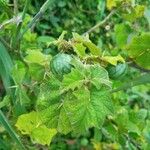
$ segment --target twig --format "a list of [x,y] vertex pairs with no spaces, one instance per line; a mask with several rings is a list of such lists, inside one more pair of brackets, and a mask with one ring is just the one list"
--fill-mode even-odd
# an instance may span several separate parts
[[116,10],[112,10],[105,19],[101,21],[94,26],[84,33],[83,34],[83,35],[88,34],[94,31],[98,28],[106,23],[116,12]]
[[23,35],[31,28],[32,28],[33,24],[35,24],[38,19],[41,18],[44,13],[48,8],[50,5],[52,1],[51,0],[47,0],[42,6],[39,11],[34,17],[31,21],[30,23],[29,21],[29,23],[23,31],[19,36],[19,39],[22,39]]

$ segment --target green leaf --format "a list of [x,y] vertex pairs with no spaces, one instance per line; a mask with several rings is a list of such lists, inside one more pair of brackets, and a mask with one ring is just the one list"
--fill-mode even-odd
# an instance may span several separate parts
[[81,43],[75,43],[73,47],[75,52],[76,52],[79,57],[83,57],[87,54],[85,53],[86,47]]
[[111,114],[113,111],[113,106],[112,102],[110,98],[110,95],[107,89],[103,88],[99,90],[93,87],[90,91],[85,87],[83,87],[79,89],[75,91],[74,91],[73,95],[70,93],[66,94],[64,98],[62,103],[54,104],[51,105],[46,109],[40,112],[42,118],[46,125],[47,126],[51,128],[57,128],[57,130],[61,133],[67,134],[71,131],[76,134],[80,134],[84,133],[89,129],[87,128],[94,127],[101,128],[102,125],[105,119],[106,115]]
[[117,0],[107,0],[107,6],[108,10],[110,10],[115,7],[117,6]]
[[120,24],[116,24],[115,27],[115,39],[116,43],[119,48],[123,48],[127,43],[128,37],[129,35],[132,31],[129,25],[124,23]]
[[99,89],[103,86],[110,88],[111,88],[111,82],[109,81],[108,72],[102,67],[98,65],[91,65],[90,68],[90,76],[88,80],[92,83],[93,83],[93,86],[94,84],[96,88]]
[[126,133],[127,132],[135,133],[140,136],[141,135],[141,131],[142,129],[138,126],[137,122],[135,123],[136,118],[137,120],[136,116],[134,116],[130,117],[131,114],[128,112],[131,111],[126,109],[123,107],[119,107],[121,108],[117,108],[117,115],[115,116],[115,120],[118,125],[118,127],[120,131],[120,132],[124,133],[122,132]]
[[83,47],[87,47],[92,55],[96,55],[97,56],[101,55],[101,49],[98,47],[88,39],[90,38],[85,36],[80,36],[79,34],[75,33],[73,33],[73,40],[74,38],[75,42],[79,42],[81,44],[77,46],[79,47],[77,48],[79,49],[75,48],[75,53],[76,51],[78,55],[79,52],[80,56],[82,51],[82,56],[84,54],[85,56],[84,51],[85,53],[85,48]]
[[116,139],[117,141],[118,135],[118,129],[114,124],[108,123],[110,124],[105,124],[105,125],[102,130],[104,130],[108,136],[110,138],[115,141]]
[[137,125],[130,121],[129,120],[126,126],[126,127],[128,130],[128,132],[137,133],[140,137],[141,133],[141,132]]
[[73,35],[73,39],[78,42],[82,43],[83,41],[87,41],[88,40],[89,42],[89,39],[84,36],[82,36],[77,33],[73,32],[72,35]]
[[41,144],[44,145],[50,145],[51,142],[53,137],[55,136],[57,132],[56,129],[49,129],[45,126],[43,126],[45,125],[41,126],[33,130],[31,138],[34,140],[36,140],[36,142]]
[[82,71],[76,69],[72,69],[71,72],[71,73],[64,75],[64,78],[62,82],[62,89],[63,91],[62,92],[66,91],[70,89],[74,90],[76,87],[81,87],[85,81],[84,77],[85,77],[83,73],[82,72]]
[[63,31],[59,37],[58,40],[59,41],[63,40],[65,35],[67,34],[67,31]]
[[84,65],[84,68],[83,66],[79,66],[77,65],[79,64],[75,64],[78,66],[74,66],[77,67],[83,67],[82,69],[78,68],[79,69],[72,69],[71,73],[64,75],[64,78],[62,82],[62,90],[63,90],[62,92],[70,90],[68,89],[74,90],[76,88],[80,88],[83,84],[87,84],[91,82],[92,83],[98,88],[100,88],[102,85],[103,84],[108,86],[111,87],[111,82],[109,80],[107,71],[102,67],[98,65]]
[[106,115],[111,114],[113,111],[113,106],[109,94],[105,88],[101,88],[100,91],[93,87],[91,87],[90,91],[85,87],[83,87],[77,90],[73,93],[75,97],[74,99],[67,97],[70,99],[64,99],[67,101],[67,105],[65,107],[70,121],[74,132],[79,134],[84,133],[89,129],[87,128],[94,127],[101,128],[102,125],[105,119]]
[[45,70],[44,66],[41,65],[36,63],[32,63],[30,64],[29,65],[29,73],[32,79],[35,80],[40,81],[44,78]]
[[20,116],[19,117],[15,126],[20,130],[22,134],[31,134],[34,128],[38,125],[38,126],[42,124],[41,120],[40,120],[39,116],[36,112],[32,111],[34,112],[30,112],[29,114],[24,114]]
[[29,105],[31,101],[26,92],[26,89],[22,86],[18,86],[16,89],[16,94],[17,98],[16,96],[17,101],[19,101],[22,106],[27,105]]
[[67,114],[65,106],[67,105],[66,101],[64,101],[62,105],[62,102],[57,102],[55,105],[54,103],[49,105],[49,107],[47,104],[47,108],[41,111],[40,112],[41,117],[42,121],[43,122],[44,122],[47,127],[52,128],[56,128],[58,132],[65,134],[68,134],[72,129],[70,121],[68,117],[68,114]]
[[136,36],[134,37],[127,47],[127,51],[129,56],[140,66],[146,69],[150,69],[150,44],[149,46],[150,40],[150,33],[143,33],[142,35]]
[[134,7],[130,8],[129,12],[130,10],[130,12],[127,13],[127,12],[124,14],[123,15],[124,18],[128,21],[132,22],[137,21],[135,20],[144,16],[145,6],[143,5],[137,5]]
[[119,56],[104,56],[100,59],[104,60],[104,61],[109,63],[115,66],[116,66],[118,62],[126,63],[125,62],[125,61],[121,55],[117,55]]
[[[107,115],[113,112],[113,105],[111,100],[109,90],[110,92],[111,83],[109,80],[107,71],[103,68],[98,65],[89,65],[83,64],[75,59],[73,63],[74,67],[70,73],[64,76],[62,83],[56,84],[57,82],[55,78],[52,78],[51,83],[47,89],[48,92],[41,91],[41,93],[38,98],[38,110],[40,113],[43,123],[49,128],[56,128],[61,133],[67,134],[71,131],[74,133],[81,134],[85,132],[91,127],[96,127],[100,128],[101,127],[106,116]],[[46,90],[46,86],[44,89]]]
[[16,126],[18,129],[19,130],[20,130],[22,134],[29,135],[32,139],[34,141],[40,144],[45,145],[49,145],[53,137],[57,133],[56,129],[50,129],[48,128],[44,125],[43,125],[39,115],[37,112],[31,112],[27,114],[24,114],[20,116],[19,117],[17,121]]
[[92,55],[96,55],[97,56],[101,55],[101,49],[97,47],[94,43],[86,41],[85,40],[83,44],[90,50],[90,51]]
[[25,62],[26,61],[29,63],[36,63],[40,65],[44,65],[49,64],[51,57],[50,55],[45,55],[39,51],[37,50],[38,51],[34,50],[30,50],[29,52],[28,50],[28,54],[25,58]]
[[50,78],[47,79],[45,83],[44,81],[40,86],[40,90],[37,101],[37,106],[39,110],[42,110],[56,101],[57,102],[60,98],[60,90],[59,92],[61,82],[58,79],[51,75]]
[[71,131],[70,128],[70,123],[68,122],[68,118],[66,113],[65,110],[64,105],[62,105],[62,101],[63,97],[64,96],[60,95],[60,81],[53,76],[51,76],[49,80],[45,83],[41,85],[40,90],[40,94],[39,92],[37,103],[37,107],[40,112],[41,118],[43,123],[44,122],[48,127],[53,128],[57,128],[58,131],[65,134],[69,133]]
[[135,7],[136,17],[137,18],[139,18],[144,16],[145,6],[143,5],[138,5]]
[[26,69],[23,63],[18,61],[18,62],[15,63],[15,65],[12,70],[12,77],[14,80],[16,84],[21,84],[23,81],[26,71]]

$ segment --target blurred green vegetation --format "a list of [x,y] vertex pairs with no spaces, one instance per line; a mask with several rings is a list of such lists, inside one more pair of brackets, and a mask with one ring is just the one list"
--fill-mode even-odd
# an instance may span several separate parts
[[[53,137],[50,146],[37,144],[34,139],[33,134],[31,138],[27,135],[22,135],[15,125],[19,116],[24,113],[28,113],[37,109],[38,95],[41,91],[47,96],[46,90],[41,88],[47,81],[47,77],[51,73],[48,62],[62,50],[66,53],[73,55],[79,55],[72,51],[67,51],[74,48],[69,45],[73,38],[71,33],[77,33],[82,35],[98,23],[102,21],[114,10],[117,11],[103,25],[95,29],[89,36],[94,45],[91,49],[96,48],[101,50],[103,60],[99,63],[108,71],[112,85],[112,89],[116,89],[126,83],[130,82],[142,75],[147,73],[147,77],[150,77],[150,54],[149,50],[150,36],[150,0],[61,0],[51,0],[49,7],[43,14],[24,35],[22,39],[17,38],[24,31],[30,22],[44,4],[45,0],[38,1],[34,0],[30,1],[26,0],[0,0],[0,108],[3,112],[0,116],[0,150],[6,150],[10,149],[14,150],[23,148],[31,150],[39,149],[60,150],[93,150],[123,150],[127,149],[132,150],[149,150],[150,144],[150,84],[146,84],[128,88],[112,94],[112,99],[114,107],[114,114],[107,117],[101,129],[91,128],[84,134],[76,136],[71,133],[66,135],[59,133]],[[116,63],[125,61],[127,67],[122,71],[112,64]],[[24,8],[27,2],[27,8],[23,22],[20,23]],[[59,44],[58,37],[66,30],[67,33]],[[113,71],[109,73],[109,66],[112,70],[112,66],[114,66]],[[81,44],[85,45],[83,37]],[[117,61],[115,56],[121,56]],[[44,143],[42,138],[37,139]],[[45,126],[41,129],[44,133]],[[91,57],[92,61],[96,58]],[[84,53],[90,54],[89,51]],[[17,138],[19,134],[19,139]]]

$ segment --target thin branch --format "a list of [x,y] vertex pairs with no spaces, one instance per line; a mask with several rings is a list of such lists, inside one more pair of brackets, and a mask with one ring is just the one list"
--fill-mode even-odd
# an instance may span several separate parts
[[38,19],[41,18],[46,10],[47,10],[50,5],[52,1],[51,0],[47,0],[42,6],[39,11],[34,17],[31,21],[30,23],[29,21],[29,23],[23,31],[19,36],[19,39],[22,39],[23,35],[31,28],[32,28],[33,24],[34,24],[38,21],[36,20],[40,20]]
[[106,23],[116,12],[116,10],[112,10],[105,19],[99,22],[94,26],[84,33],[83,34],[83,35],[88,34],[94,31],[98,28]]

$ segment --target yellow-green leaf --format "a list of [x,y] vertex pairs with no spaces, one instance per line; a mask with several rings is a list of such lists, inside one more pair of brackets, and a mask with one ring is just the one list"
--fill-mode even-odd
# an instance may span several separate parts
[[37,50],[38,51],[34,50],[30,50],[29,49],[28,54],[25,58],[25,62],[26,61],[29,63],[36,63],[42,65],[44,65],[49,64],[51,57],[50,55],[46,55],[41,52]]
[[51,129],[46,127],[42,122],[38,113],[34,111],[27,114],[24,114],[20,116],[19,117],[15,126],[20,130],[22,134],[29,135],[34,142],[44,145],[49,145],[53,137],[54,136],[55,136],[57,132],[56,129]]
[[78,56],[83,57],[87,54],[85,53],[86,47],[81,43],[75,43],[73,47],[75,52],[76,52]]
[[134,61],[140,66],[146,69],[150,69],[150,43],[149,45],[150,41],[150,33],[143,33],[143,34],[139,36],[135,36],[131,41],[127,47],[128,53],[129,57],[133,58]]
[[[87,36],[80,36],[79,34],[75,33],[73,33],[73,38],[75,41],[76,42],[77,42],[83,45],[82,48],[82,50],[79,51],[82,51],[82,56],[83,54],[83,50],[86,51],[84,49],[86,48],[83,48],[83,46],[88,48],[88,49],[92,55],[96,55],[97,56],[101,55],[101,49],[95,45],[95,44],[91,42],[87,34]],[[80,49],[81,49],[81,45],[80,44]],[[78,48],[79,50],[79,46],[78,44]],[[77,51],[77,49],[74,50]]]
[[20,130],[22,134],[31,134],[34,128],[41,124],[43,122],[41,122],[39,117],[37,113],[33,111],[34,112],[27,113],[29,114],[24,114],[20,116],[19,117],[15,126]]
[[121,55],[117,55],[119,56],[104,56],[103,55],[102,60],[104,60],[104,61],[116,66],[118,62],[126,63],[125,62],[125,61]]
[[98,47],[93,43],[88,41],[85,41],[83,44],[89,49],[92,55],[100,56],[101,54],[101,49]]
[[50,129],[48,128],[44,125],[40,126],[39,127],[34,129],[32,132],[31,138],[36,141],[36,142],[41,144],[44,145],[50,145],[51,139],[52,141],[53,136],[55,136],[57,132],[56,129]]
[[108,10],[110,10],[115,7],[117,6],[117,0],[107,0],[107,6]]

